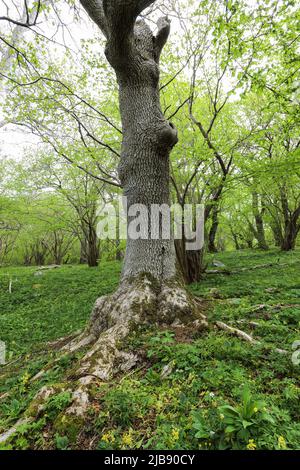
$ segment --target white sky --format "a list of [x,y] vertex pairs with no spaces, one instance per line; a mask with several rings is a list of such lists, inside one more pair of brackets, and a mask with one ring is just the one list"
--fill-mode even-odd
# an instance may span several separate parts
[[[55,40],[63,46],[55,45],[49,41],[48,46],[48,51],[54,60],[57,57],[62,57],[65,52],[63,44],[75,51],[80,49],[80,41],[83,39],[87,40],[94,37],[96,27],[91,27],[91,23],[82,10],[82,16],[83,20],[78,23],[71,21],[67,6],[62,12],[62,18],[67,27],[58,31],[55,36]],[[37,147],[42,145],[38,137],[20,127],[12,125],[7,125],[4,127],[0,128],[0,159],[6,157],[20,160],[26,153],[26,149],[37,149]],[[38,31],[48,37],[52,36],[56,28],[50,22],[44,22],[39,25]],[[1,21],[0,24],[1,31],[7,32],[9,28],[13,28],[7,22]],[[0,0],[0,16],[7,16],[7,11],[4,5]],[[26,40],[35,34],[26,29],[22,30]],[[15,19],[19,19],[16,10],[12,10],[10,15]],[[0,82],[0,99],[6,91],[1,88]],[[23,0],[16,0],[15,3],[21,6],[23,5]],[[1,102],[0,105],[0,123],[4,117],[1,113]],[[9,74],[9,70],[4,70],[4,73]]]

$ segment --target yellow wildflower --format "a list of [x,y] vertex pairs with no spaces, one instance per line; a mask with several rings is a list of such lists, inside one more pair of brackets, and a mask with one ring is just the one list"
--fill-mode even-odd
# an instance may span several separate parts
[[115,440],[114,436],[112,432],[108,432],[102,436],[101,440],[107,443],[113,443]]
[[284,450],[285,449],[287,448],[286,443],[286,441],[284,437],[283,436],[279,436],[278,439],[278,446],[279,448]]
[[247,446],[247,449],[250,450],[254,450],[256,449],[256,445],[253,439],[249,439]]
[[22,377],[21,380],[22,385],[26,386],[28,383],[30,378],[30,374],[26,371]]
[[122,444],[128,446],[132,446],[133,442],[132,437],[132,432],[131,429],[128,433],[124,434],[123,433],[122,440]]
[[163,408],[163,404],[162,401],[158,400],[155,404],[156,411],[157,409],[158,411],[162,409]]
[[173,428],[172,431],[172,440],[174,441],[178,441],[179,437],[179,430],[177,428]]
[[257,413],[258,412],[258,408],[256,407],[254,407],[254,413]]

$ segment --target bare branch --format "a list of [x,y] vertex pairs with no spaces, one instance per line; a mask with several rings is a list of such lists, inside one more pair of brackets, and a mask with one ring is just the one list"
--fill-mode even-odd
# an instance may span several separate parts
[[186,104],[189,102],[191,97],[189,97],[185,99],[177,108],[171,115],[167,117],[167,120],[171,120],[185,105]]
[[170,32],[170,25],[171,21],[169,20],[168,16],[167,16],[159,18],[157,24],[158,28],[158,32],[155,38],[155,45],[154,49],[155,55],[155,59],[158,63],[159,61],[162,50],[166,43],[168,39]]
[[29,28],[34,26],[37,24],[37,20],[40,12],[41,6],[41,2],[42,1],[38,0],[37,5],[32,8],[32,11],[29,10],[26,0],[24,0],[24,12],[21,19],[20,20],[16,20],[8,16],[2,16],[0,17],[0,21],[6,21],[15,25],[19,27]]

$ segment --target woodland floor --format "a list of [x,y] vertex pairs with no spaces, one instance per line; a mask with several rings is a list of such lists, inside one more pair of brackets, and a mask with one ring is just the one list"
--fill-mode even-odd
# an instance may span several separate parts
[[[259,340],[260,344],[250,344],[213,328],[195,338],[193,331],[173,330],[141,330],[128,340],[127,349],[140,351],[141,361],[137,368],[127,375],[117,377],[110,383],[99,383],[93,392],[94,399],[85,422],[78,427],[68,424],[65,428],[57,418],[69,404],[70,398],[68,392],[61,392],[50,398],[44,414],[33,423],[23,425],[0,449],[199,449],[300,449],[300,366],[292,363],[292,343],[300,338],[300,251],[283,254],[275,250],[270,252],[246,251],[210,255],[208,269],[223,269],[213,267],[212,260],[222,261],[228,270],[248,269],[232,274],[208,274],[201,283],[190,286],[192,293],[205,299],[206,312],[211,324],[218,320],[246,331]],[[64,356],[38,380],[31,380],[43,367],[53,362],[57,354],[46,347],[45,343],[82,328],[89,317],[93,304],[97,297],[114,291],[118,283],[121,266],[117,262],[105,263],[94,269],[77,266],[42,271],[42,275],[35,275],[37,268],[0,268],[0,339],[6,342],[8,365],[0,366],[0,433],[14,424],[22,415],[39,389],[44,385],[63,382],[66,374],[82,353]],[[284,355],[274,352],[274,347],[285,349],[289,353]],[[272,266],[249,269],[248,267],[272,263]]]

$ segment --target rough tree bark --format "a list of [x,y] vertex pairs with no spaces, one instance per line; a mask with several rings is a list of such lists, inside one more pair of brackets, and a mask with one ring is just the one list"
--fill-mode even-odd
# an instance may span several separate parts
[[175,240],[175,247],[178,266],[184,278],[185,284],[190,284],[194,282],[199,282],[203,276],[206,267],[204,264],[204,254],[205,250],[204,247],[199,250],[190,251],[186,249],[186,241],[184,237],[180,240]]

